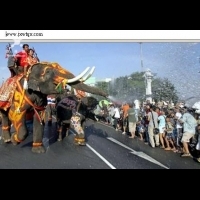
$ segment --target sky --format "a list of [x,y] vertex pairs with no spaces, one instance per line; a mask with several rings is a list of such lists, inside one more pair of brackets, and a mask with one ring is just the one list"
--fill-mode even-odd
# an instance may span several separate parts
[[[200,70],[200,43],[184,42],[144,42],[141,44],[137,42],[70,42],[62,43],[37,42],[35,43],[28,43],[30,47],[34,47],[39,57],[40,61],[56,62],[76,75],[80,74],[86,67],[91,66],[89,67],[96,66],[93,76],[98,80],[101,80],[107,78],[111,78],[113,79],[122,76],[128,76],[135,72],[141,72],[150,69],[152,73],[156,73],[156,77],[167,78],[174,84],[179,92],[182,99],[186,99],[194,96],[200,99],[200,73],[198,73]],[[0,43],[0,53],[1,57],[0,62],[0,81],[9,77],[10,73],[7,67],[7,59],[5,59],[5,50],[7,43]],[[13,47],[12,49],[14,53],[19,52],[22,48],[23,40],[21,44]],[[143,62],[143,69],[141,66],[141,59]]]

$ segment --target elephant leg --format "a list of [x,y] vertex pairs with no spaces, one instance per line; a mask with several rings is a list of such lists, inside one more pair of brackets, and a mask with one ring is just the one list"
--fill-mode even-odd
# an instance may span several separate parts
[[11,114],[12,118],[13,124],[14,127],[16,132],[13,133],[11,137],[11,141],[13,145],[16,145],[20,143],[26,139],[28,135],[28,130],[26,124],[26,111],[23,111],[23,112],[16,114]]
[[58,128],[57,129],[58,137],[57,141],[62,141],[62,135],[63,127],[60,121],[58,121],[57,124]]
[[2,126],[2,133],[1,137],[2,141],[5,141],[3,142],[7,143],[11,141],[11,135],[10,130],[11,126],[11,122],[8,117],[8,111],[1,110],[1,114]]
[[85,146],[86,145],[85,138],[85,134],[83,133],[79,133],[81,134],[77,134],[74,138],[74,142],[76,145]]
[[43,140],[44,132],[44,124],[41,124],[36,114],[34,114],[33,127],[33,136],[32,151],[34,153],[45,153],[45,148],[44,148],[42,140]]
[[71,125],[75,131],[76,132],[76,136],[74,138],[74,143],[77,145],[84,146],[86,145],[85,138],[85,134],[83,129],[81,125],[81,118],[78,116],[72,116],[71,121]]
[[52,124],[52,109],[50,104],[48,104],[46,108],[47,118],[47,122],[50,127]]
[[62,131],[64,132],[62,132],[64,136],[65,133],[65,137],[68,137],[69,135],[70,122],[68,119],[67,122],[63,123],[62,128],[63,126],[63,130]]
[[67,123],[66,125],[66,129],[65,129],[66,131],[65,134],[67,138],[69,135],[69,133],[70,123]]
[[57,128],[58,134],[58,141],[62,141],[63,140],[63,136],[65,132],[65,136],[68,137],[69,133],[70,121],[68,119],[67,121],[69,121],[69,122],[65,123],[66,122],[59,122],[58,120],[58,130]]

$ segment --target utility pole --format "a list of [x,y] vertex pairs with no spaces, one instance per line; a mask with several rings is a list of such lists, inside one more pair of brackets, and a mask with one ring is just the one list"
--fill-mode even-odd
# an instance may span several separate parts
[[141,66],[141,70],[143,73],[143,59],[142,46],[142,42],[138,43],[140,44],[140,54]]
[[[200,65],[200,56],[198,57],[199,63]],[[199,74],[200,72],[200,71],[198,72]]]

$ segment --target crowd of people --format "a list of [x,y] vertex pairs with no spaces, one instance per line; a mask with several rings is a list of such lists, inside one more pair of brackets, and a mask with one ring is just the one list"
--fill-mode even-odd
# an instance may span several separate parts
[[116,131],[121,131],[122,134],[128,136],[132,139],[137,138],[152,148],[160,148],[166,151],[172,151],[176,153],[180,153],[181,157],[196,157],[198,162],[200,162],[200,139],[199,135],[200,131],[200,115],[196,113],[193,109],[187,107],[181,102],[172,107],[165,104],[162,105],[158,104],[153,104],[148,101],[139,106],[134,103],[130,103],[124,102],[123,105],[114,105],[114,102],[107,105],[102,105],[98,119],[99,120],[114,127]]

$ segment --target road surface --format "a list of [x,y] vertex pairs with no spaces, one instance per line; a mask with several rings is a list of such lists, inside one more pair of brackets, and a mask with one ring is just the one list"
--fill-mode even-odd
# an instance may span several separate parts
[[88,120],[86,124],[87,125],[85,130],[86,136],[86,146],[78,146],[74,145],[73,140],[74,136],[72,131],[69,136],[65,138],[61,142],[57,142],[56,137],[56,130],[55,123],[50,126],[45,125],[44,142],[43,140],[47,152],[43,154],[35,154],[31,152],[32,138],[32,134],[30,134],[24,142],[16,146],[9,144],[1,143],[0,148],[1,159],[0,160],[0,169],[200,169],[200,164],[191,158],[181,158],[180,154],[158,148],[152,148],[136,138],[137,139],[131,139],[127,136],[107,125],[101,123]]

